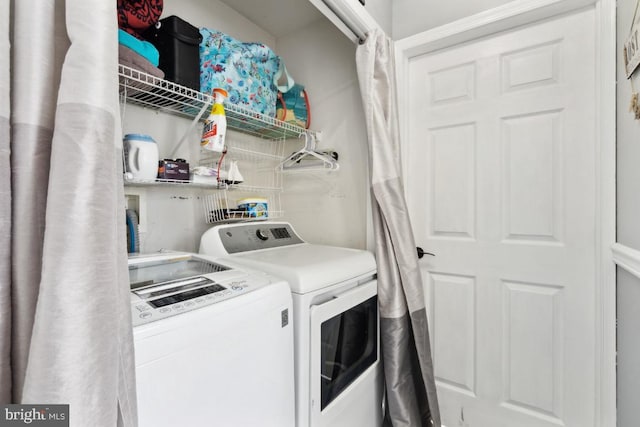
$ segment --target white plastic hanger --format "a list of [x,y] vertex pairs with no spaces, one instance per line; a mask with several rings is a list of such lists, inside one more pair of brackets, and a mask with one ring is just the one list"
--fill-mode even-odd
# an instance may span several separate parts
[[309,132],[305,132],[300,135],[305,137],[305,143],[302,149],[292,154],[280,163],[278,167],[279,171],[306,170],[338,171],[339,167],[337,160],[330,155],[316,150],[316,143],[315,136]]

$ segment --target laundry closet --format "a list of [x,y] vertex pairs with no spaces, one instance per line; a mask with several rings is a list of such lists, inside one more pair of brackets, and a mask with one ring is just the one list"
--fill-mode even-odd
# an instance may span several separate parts
[[[227,2],[208,0],[164,1],[162,18],[175,15],[195,26],[221,31],[243,42],[261,42],[271,48],[284,62],[289,73],[295,81],[304,85],[309,97],[311,110],[310,130],[316,137],[315,143],[318,150],[337,153],[339,170],[277,172],[279,161],[305,146],[305,138],[290,131],[283,139],[276,131],[276,136],[250,135],[242,124],[228,130],[225,144],[229,147],[225,164],[235,160],[245,181],[242,190],[221,190],[211,186],[188,183],[144,183],[125,181],[126,206],[138,214],[140,252],[151,252],[166,249],[196,252],[200,235],[218,221],[211,213],[221,208],[233,208],[239,199],[255,197],[269,199],[269,218],[290,221],[308,241],[357,248],[365,248],[368,201],[367,143],[361,98],[356,74],[355,55],[357,44],[341,31],[310,2],[284,0]],[[121,113],[123,134],[148,134],[156,141],[160,159],[186,159],[192,168],[201,164],[216,165],[217,158],[200,148],[203,122],[191,123],[198,110],[194,108],[191,115],[176,114],[161,107],[136,105],[129,96],[136,91],[123,89],[121,69]]]

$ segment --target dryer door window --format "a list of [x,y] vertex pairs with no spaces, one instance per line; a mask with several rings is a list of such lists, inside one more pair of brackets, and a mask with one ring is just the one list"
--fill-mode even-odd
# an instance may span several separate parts
[[323,322],[321,326],[321,409],[323,409],[366,370],[376,362],[378,342],[377,329],[377,296],[373,296],[367,300]]

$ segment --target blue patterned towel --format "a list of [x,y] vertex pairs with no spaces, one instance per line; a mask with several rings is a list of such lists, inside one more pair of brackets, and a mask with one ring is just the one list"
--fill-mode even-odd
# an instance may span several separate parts
[[280,64],[280,58],[268,47],[261,43],[243,43],[224,33],[206,28],[200,28],[203,39],[200,45],[200,78],[201,92],[210,93],[217,87],[225,89],[229,93],[228,102],[244,107],[271,117],[275,117],[277,94],[278,90],[275,81]]

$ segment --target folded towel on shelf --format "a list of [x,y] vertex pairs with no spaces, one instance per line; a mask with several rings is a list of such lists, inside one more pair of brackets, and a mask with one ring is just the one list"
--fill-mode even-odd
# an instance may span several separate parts
[[140,40],[119,28],[118,33],[118,40],[120,44],[126,46],[146,59],[154,66],[158,67],[159,61],[159,52],[155,46],[149,42]]
[[123,44],[119,44],[119,63],[129,67],[146,73],[159,78],[163,79],[165,75],[163,71],[155,66],[144,57],[140,55],[133,50]]

